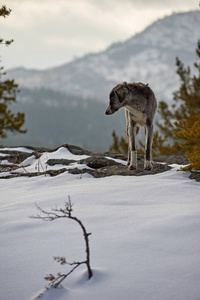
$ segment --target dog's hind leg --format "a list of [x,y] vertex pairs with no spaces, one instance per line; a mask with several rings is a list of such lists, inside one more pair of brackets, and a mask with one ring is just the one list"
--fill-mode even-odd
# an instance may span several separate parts
[[152,124],[148,124],[145,129],[146,137],[145,155],[144,164],[144,169],[149,170],[153,169],[152,154],[152,150],[153,134],[153,124],[151,123]]
[[126,125],[126,142],[128,143],[128,147],[127,160],[127,166],[129,166],[130,165],[131,157],[129,143],[129,132],[130,120],[129,113],[127,109],[125,109],[125,113]]
[[136,136],[139,130],[139,127],[137,127],[135,122],[132,120],[130,120],[128,131],[129,133],[129,158],[130,160],[129,169],[137,169],[137,158],[136,141]]

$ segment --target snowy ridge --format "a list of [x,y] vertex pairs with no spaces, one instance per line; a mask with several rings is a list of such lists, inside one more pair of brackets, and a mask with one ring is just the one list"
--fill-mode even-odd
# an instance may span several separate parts
[[[85,267],[81,267],[72,273],[63,283],[63,287],[45,292],[41,299],[50,300],[56,299],[63,300],[109,299],[114,300],[130,299],[147,300],[195,300],[199,299],[200,291],[199,281],[200,273],[199,251],[200,247],[200,204],[199,197],[200,187],[199,183],[189,179],[187,172],[175,171],[181,166],[173,165],[173,169],[153,176],[132,177],[114,176],[107,178],[96,179],[89,175],[80,176],[64,173],[54,177],[44,176],[28,178],[23,177],[6,180],[1,179],[0,186],[1,201],[0,218],[1,249],[0,258],[1,300],[19,300],[35,299],[47,283],[42,279],[47,274],[52,273],[65,272],[67,267],[58,265],[51,257],[59,255],[66,257],[67,261],[75,261],[84,259],[85,252],[82,233],[73,221],[67,220],[48,222],[28,218],[38,213],[35,203],[44,209],[50,211],[53,206],[62,207],[70,194],[74,215],[81,219],[88,231],[92,233],[90,237],[91,265],[94,275],[88,282]],[[61,148],[51,153],[54,158],[72,158],[72,154],[66,149]],[[80,159],[78,155],[73,155],[73,159]],[[30,149],[26,150],[30,154]]]
[[107,102],[108,95],[113,86],[122,81],[133,82],[139,82],[149,83],[159,100],[172,101],[172,92],[178,88],[178,78],[176,74],[175,59],[177,56],[183,61],[185,65],[192,65],[195,59],[195,50],[197,41],[200,37],[199,29],[200,17],[200,11],[192,11],[185,13],[179,13],[171,15],[157,21],[148,27],[142,32],[136,35],[124,42],[114,44],[104,51],[96,54],[89,54],[72,62],[62,66],[42,71],[32,70],[28,70],[21,68],[8,71],[8,75],[16,79],[20,86],[24,86],[29,88],[40,87],[46,87],[65,92],[68,94],[77,95],[84,98],[92,98],[103,102]]

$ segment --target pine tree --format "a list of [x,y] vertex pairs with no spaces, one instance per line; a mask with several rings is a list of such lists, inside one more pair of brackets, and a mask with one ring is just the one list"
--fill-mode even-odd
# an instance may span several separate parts
[[[4,4],[0,9],[0,17],[4,17],[5,18],[10,15],[11,11],[11,9],[8,9]],[[0,44],[5,44],[7,46],[11,44],[14,40],[13,39],[9,40],[4,40],[4,39],[0,37]]]
[[[6,74],[6,73],[2,71],[4,67],[1,67],[0,70],[0,137],[2,138],[6,138],[7,136],[6,132],[8,131],[24,133],[27,131],[21,129],[25,121],[25,117],[24,113],[19,113],[19,112],[15,114],[11,112],[10,108],[9,110],[9,105],[14,102],[16,102],[16,94],[18,90],[18,85],[13,81],[15,80],[7,80],[3,81],[1,80],[2,76]],[[2,6],[0,9],[0,17],[6,17],[10,15],[11,10],[6,7],[7,6]],[[0,38],[0,44],[10,45],[13,41],[14,40],[8,40],[4,41],[4,39]]]
[[[19,112],[15,114],[10,111],[9,106],[12,102],[16,102],[16,94],[18,90],[18,85],[13,81],[15,80],[8,80],[2,81],[0,80],[0,137],[2,138],[6,138],[7,136],[6,131],[10,131],[12,132],[16,131],[21,133],[25,133],[26,131],[27,130],[22,130],[21,128],[25,122],[25,117],[24,113],[19,113]],[[6,73],[2,73],[2,68],[4,67],[0,68],[0,78],[1,80],[1,76],[5,74]]]
[[[179,131],[178,121],[182,127],[182,120],[188,120],[188,125],[192,120],[193,124],[198,118],[200,111],[200,39],[197,44],[196,54],[197,56],[197,61],[193,64],[196,70],[196,74],[192,76],[190,67],[184,67],[184,65],[179,58],[176,58],[177,73],[180,79],[180,89],[173,94],[175,103],[170,108],[164,101],[160,102],[158,111],[160,114],[160,120],[162,120],[162,123],[156,123],[161,131],[156,135],[160,137],[161,132],[162,137],[163,143],[157,145],[158,149],[163,153],[168,153],[180,154],[184,153],[184,148],[180,146],[179,139],[179,135],[176,134],[176,131]],[[176,120],[176,127],[173,125]],[[165,142],[168,141],[168,144]]]
[[200,114],[194,123],[191,119],[182,120],[184,121],[175,122],[175,126],[177,127],[177,131],[175,133],[176,137],[182,140],[182,142],[180,145],[184,150],[185,151],[190,163],[190,165],[182,169],[185,170],[189,170],[191,169],[200,170]]
[[[177,58],[176,63],[178,68],[177,72],[180,78],[181,84],[179,90],[174,93],[174,100],[178,105],[175,104],[173,107],[174,111],[170,111],[166,105],[162,104],[161,109],[163,117],[164,115],[165,126],[159,128],[164,132],[165,132],[165,136],[170,136],[169,129],[173,131],[174,137],[174,142],[172,147],[177,151],[181,152],[180,148],[188,157],[190,164],[188,167],[183,168],[183,170],[187,170],[192,169],[200,170],[200,41],[199,39],[197,46],[196,52],[197,60],[194,64],[196,70],[196,74],[192,76],[190,67],[185,68],[182,62]],[[172,123],[169,124],[170,119],[169,116],[173,119],[178,120],[173,123],[176,129],[172,130]],[[165,127],[168,122],[170,127]],[[169,115],[166,114],[167,111]]]

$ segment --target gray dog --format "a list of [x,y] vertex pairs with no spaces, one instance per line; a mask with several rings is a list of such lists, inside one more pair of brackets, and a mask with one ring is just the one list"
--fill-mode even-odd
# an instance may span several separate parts
[[110,94],[110,101],[105,113],[106,115],[110,115],[118,111],[121,107],[125,107],[126,127],[126,133],[128,140],[129,145],[128,158],[127,164],[129,167],[129,169],[137,169],[137,160],[136,141],[136,137],[139,131],[140,126],[145,128],[146,142],[145,153],[144,168],[149,170],[153,168],[152,161],[152,151],[153,129],[153,121],[157,106],[157,102],[155,96],[153,92],[148,85],[141,83],[128,83],[124,82],[119,84],[113,88]]

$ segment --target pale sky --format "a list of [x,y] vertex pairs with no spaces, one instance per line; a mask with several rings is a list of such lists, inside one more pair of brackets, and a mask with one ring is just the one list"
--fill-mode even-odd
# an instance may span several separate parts
[[199,0],[112,0],[4,0],[0,5],[5,5],[12,10],[11,15],[5,19],[0,17],[0,38],[9,39],[14,39],[14,43],[8,47],[0,44],[0,54],[1,64],[6,69],[23,66],[27,68],[44,69],[61,65],[89,53],[95,53],[104,50],[114,42],[123,41],[133,36],[144,29],[153,22],[174,12],[182,12],[199,9]]

